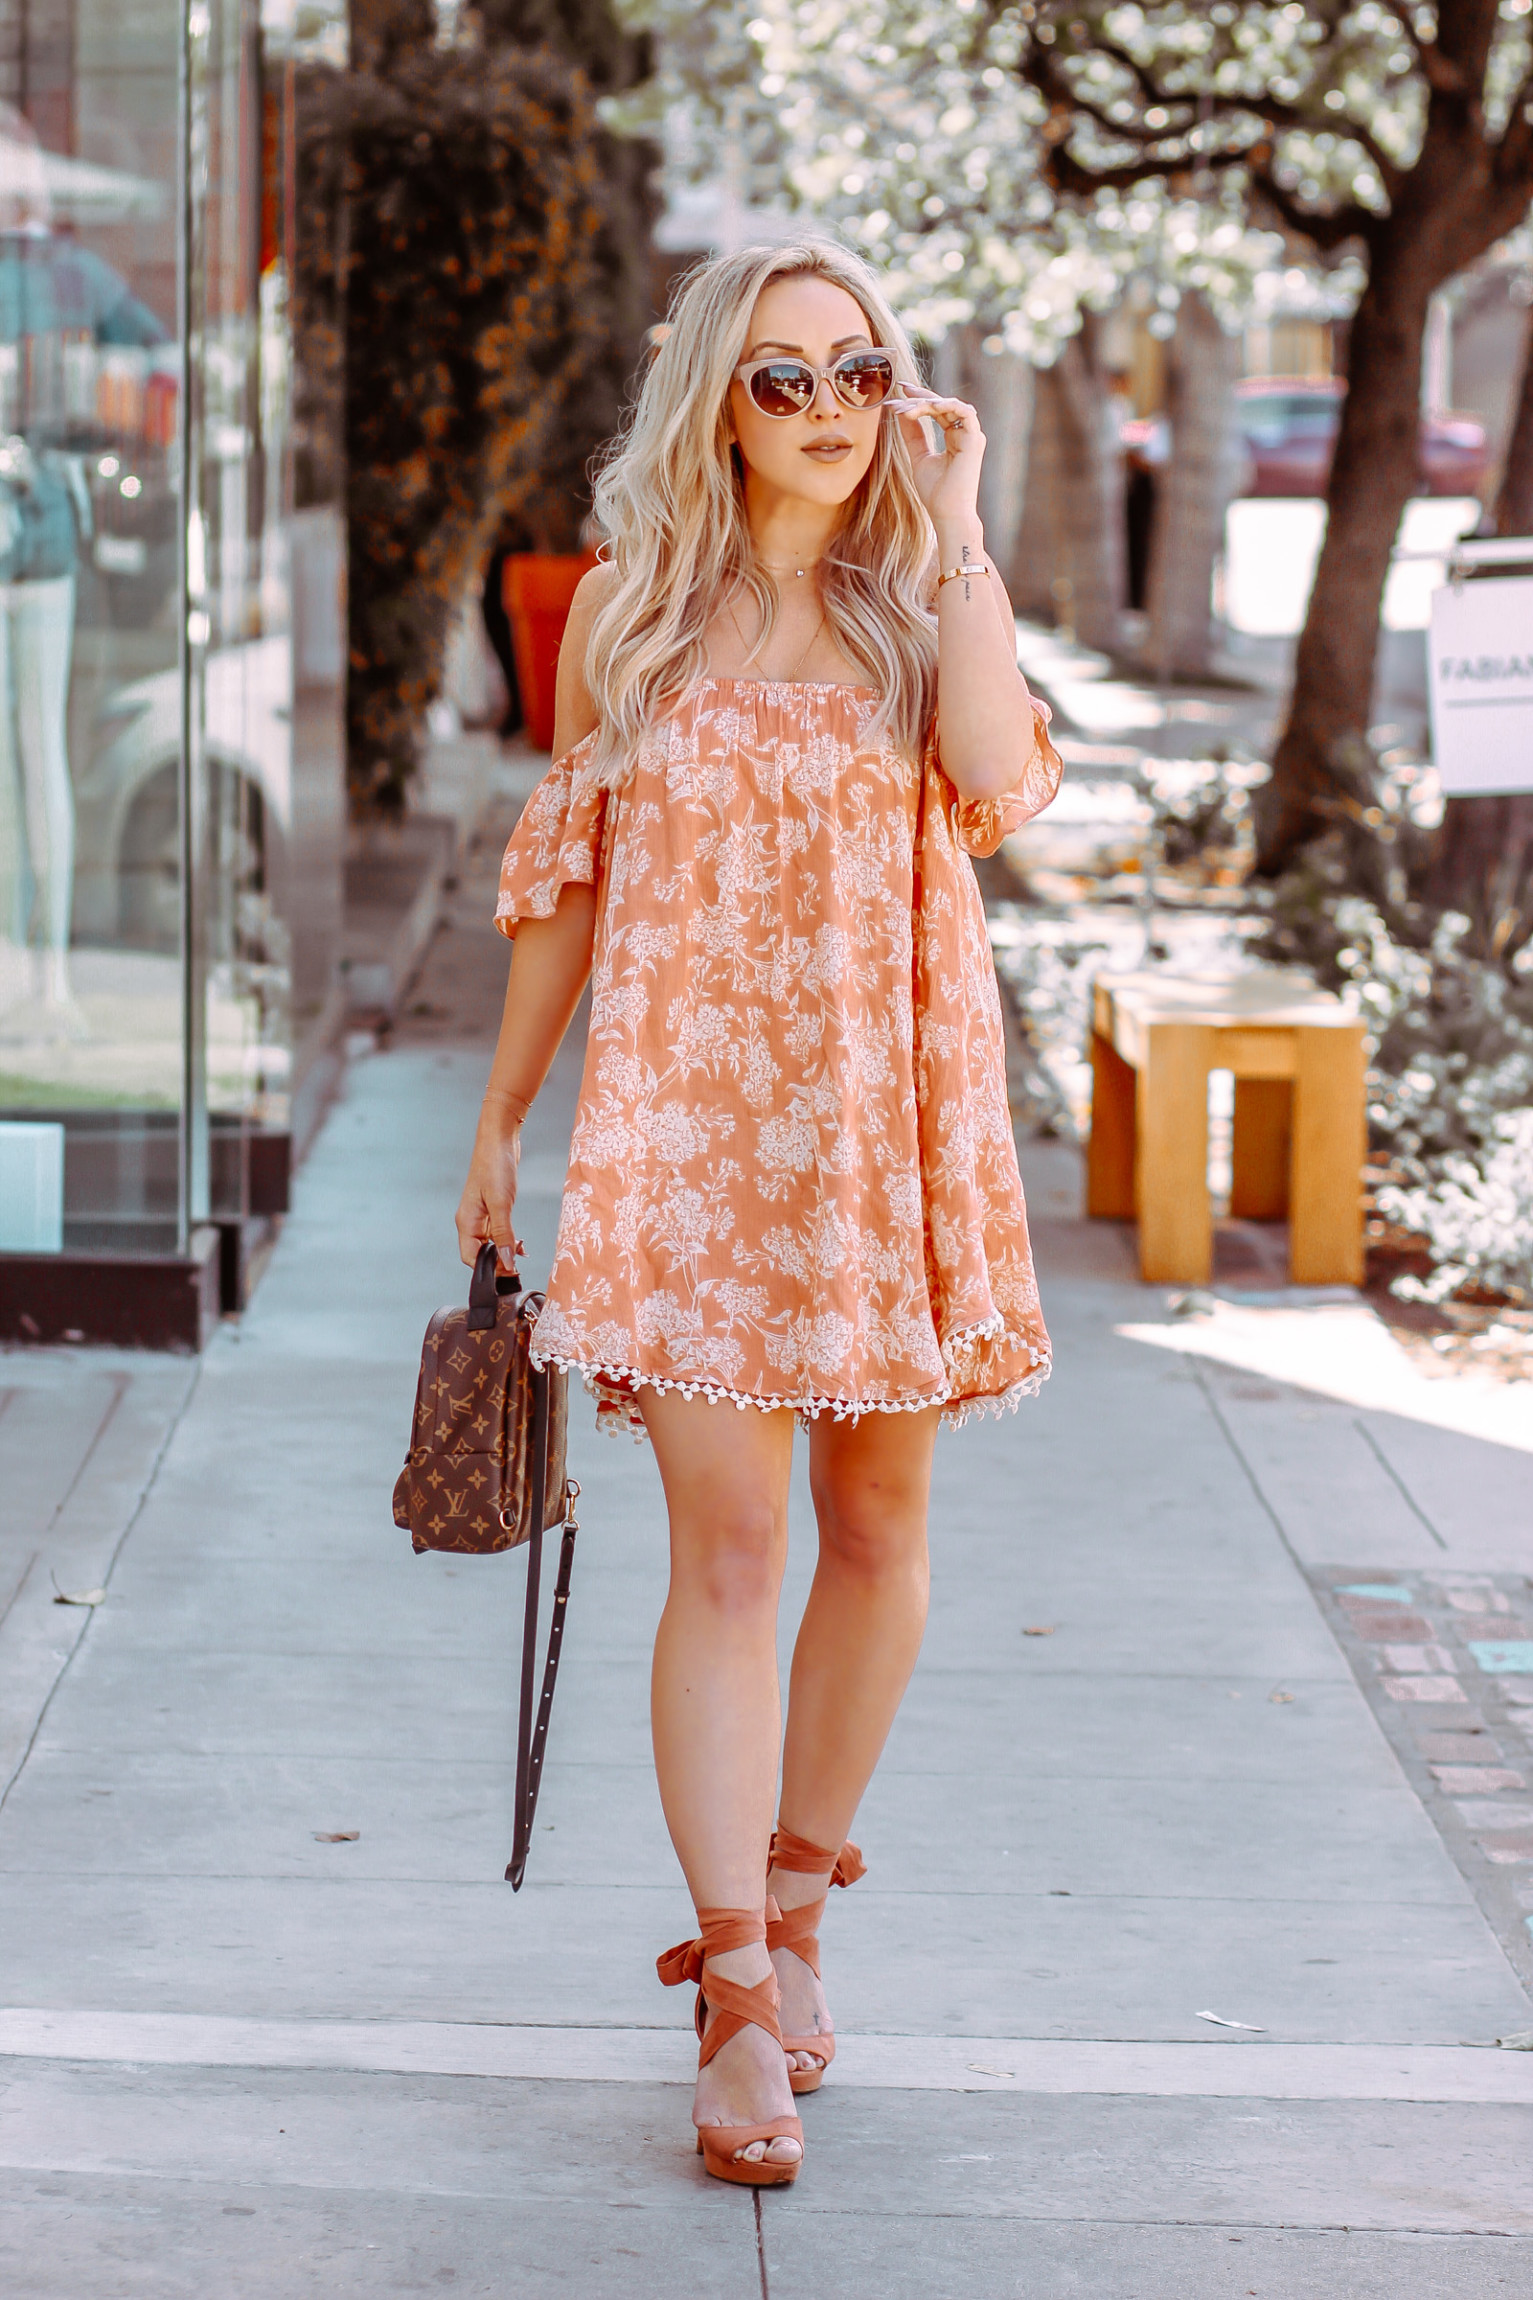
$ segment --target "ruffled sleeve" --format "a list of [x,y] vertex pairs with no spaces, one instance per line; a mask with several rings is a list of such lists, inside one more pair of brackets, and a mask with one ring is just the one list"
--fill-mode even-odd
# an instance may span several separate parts
[[594,734],[554,763],[526,803],[504,853],[494,922],[501,933],[513,938],[519,919],[553,917],[563,887],[570,884],[598,884],[608,792],[595,780],[591,765],[595,744]]
[[[1047,731],[1052,717],[1050,706],[1035,697],[1031,701],[1036,723],[1036,745],[1019,782],[1009,790],[986,799],[964,799],[954,794],[954,831],[958,845],[971,856],[984,857],[994,854],[1005,838],[1047,807],[1059,790],[1063,765]],[[938,759],[935,721],[930,736],[930,756]]]

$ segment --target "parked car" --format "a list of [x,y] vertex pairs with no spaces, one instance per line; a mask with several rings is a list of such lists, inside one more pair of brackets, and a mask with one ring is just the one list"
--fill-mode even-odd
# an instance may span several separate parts
[[[182,735],[180,678],[166,669],[117,687],[97,716],[94,747],[75,773],[76,821],[75,933],[77,941],[170,952],[179,947],[181,884],[179,769]],[[284,633],[209,650],[204,691],[205,831],[238,895],[280,888],[291,827],[292,642]]]
[[[1346,387],[1342,379],[1249,378],[1236,385],[1239,419],[1248,457],[1248,469],[1239,492],[1252,496],[1314,496],[1326,492]],[[1485,426],[1475,416],[1447,412],[1422,415],[1419,432],[1419,491],[1432,496],[1469,496],[1479,491],[1488,457]]]

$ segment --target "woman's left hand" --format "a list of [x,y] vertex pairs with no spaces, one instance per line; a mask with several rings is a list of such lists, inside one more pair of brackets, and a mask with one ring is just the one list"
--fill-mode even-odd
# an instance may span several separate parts
[[[896,411],[912,461],[914,483],[928,513],[935,524],[969,518],[976,514],[978,482],[986,443],[973,405],[921,390],[921,413]],[[925,425],[930,420],[943,434],[945,453],[929,446]],[[913,399],[921,387],[903,386],[900,396]]]

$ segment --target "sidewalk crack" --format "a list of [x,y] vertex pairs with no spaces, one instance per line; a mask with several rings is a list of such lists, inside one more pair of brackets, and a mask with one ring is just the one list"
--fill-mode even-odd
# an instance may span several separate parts
[[131,1385],[131,1376],[118,1373],[108,1376],[112,1386],[112,1395],[66,1489],[56,1506],[49,1521],[48,1532],[52,1532],[74,1495],[108,1428],[118,1412]]
[[1196,1356],[1184,1351],[1181,1362],[1189,1369],[1234,1457],[1242,1470],[1258,1503],[1270,1521],[1285,1551],[1301,1576],[1308,1580],[1304,1566],[1278,1512],[1263,1487],[1251,1462],[1239,1443]]
[[1406,1484],[1361,1417],[1354,1418],[1354,1427],[1373,1453],[1380,1465],[1399,1491],[1407,1506],[1441,1550],[1447,1551],[1450,1546],[1420,1506]]
[[752,2190],[754,2213],[754,2222],[761,2300],[770,2300],[767,2264],[765,2258],[763,2225],[762,2190],[755,2186]]

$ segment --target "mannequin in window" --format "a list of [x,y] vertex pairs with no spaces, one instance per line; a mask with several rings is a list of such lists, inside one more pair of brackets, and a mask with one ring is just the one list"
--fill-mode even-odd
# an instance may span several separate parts
[[70,989],[69,956],[74,876],[75,812],[66,733],[78,546],[90,527],[90,507],[77,456],[63,453],[62,351],[67,339],[147,346],[167,340],[167,331],[104,259],[53,231],[44,156],[28,123],[11,107],[0,104],[0,355],[10,351],[0,382],[0,786],[0,931],[21,959],[0,970],[0,999],[20,1000],[8,1036],[21,1024],[28,1038],[83,1037],[87,1026]]

